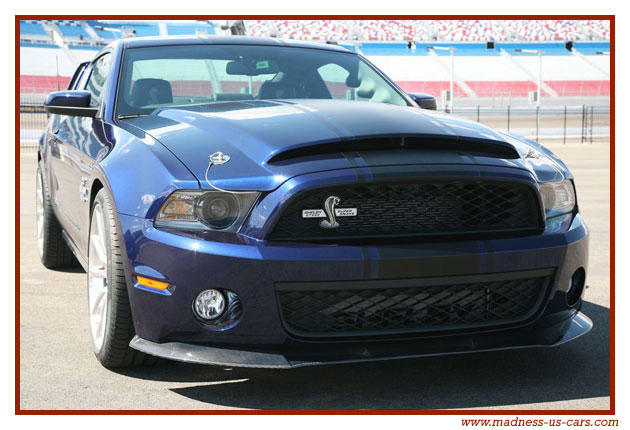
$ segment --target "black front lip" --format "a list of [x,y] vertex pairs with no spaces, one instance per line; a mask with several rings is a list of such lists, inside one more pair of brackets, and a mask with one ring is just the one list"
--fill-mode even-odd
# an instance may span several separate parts
[[296,355],[291,352],[241,350],[175,342],[156,343],[135,336],[130,343],[130,347],[142,352],[162,358],[189,363],[233,367],[283,369],[321,365],[378,361],[446,355],[505,350],[523,348],[548,347],[558,346],[576,339],[589,332],[593,326],[592,321],[585,315],[577,311],[571,318],[551,326],[520,334],[508,332],[499,337],[495,334],[482,334],[434,339],[427,342],[416,341],[404,341],[383,345],[366,343],[349,346],[342,349],[335,347],[330,354],[325,349],[319,353],[303,353]]

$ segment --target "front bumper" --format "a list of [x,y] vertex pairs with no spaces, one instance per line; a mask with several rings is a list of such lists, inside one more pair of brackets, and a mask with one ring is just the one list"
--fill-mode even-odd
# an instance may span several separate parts
[[[533,346],[550,346],[570,340],[588,331],[591,322],[579,313],[581,300],[573,306],[567,306],[566,291],[571,275],[579,268],[588,268],[588,231],[578,213],[566,232],[505,239],[415,243],[411,244],[355,246],[267,242],[244,236],[207,236],[202,232],[187,236],[153,228],[152,220],[120,214],[121,232],[125,239],[128,264],[126,269],[129,292],[137,337],[131,345],[152,354],[181,359],[191,356],[204,362],[233,365],[256,365],[263,353],[273,366],[290,367],[297,365],[456,353]],[[276,294],[277,283],[313,283],[484,275],[552,268],[553,276],[542,302],[534,315],[521,323],[507,327],[479,327],[466,330],[424,333],[419,332],[389,337],[362,337],[338,339],[305,339],[288,332],[283,324]],[[211,329],[195,318],[191,305],[197,294],[206,288],[218,288],[235,292],[241,299],[244,314],[238,323],[219,329]],[[174,286],[167,294],[137,288],[136,275],[167,281]]]
[[[399,342],[380,344],[355,344],[331,350],[324,354],[320,351],[309,354],[310,359],[304,359],[305,350],[300,356],[277,352],[267,352],[238,349],[230,349],[176,342],[156,343],[135,336],[130,345],[133,349],[159,357],[189,363],[235,367],[283,369],[321,365],[364,362],[446,355],[520,348],[547,347],[557,346],[578,338],[591,330],[593,321],[579,311],[572,318],[553,327],[547,328],[531,338],[519,338],[491,335],[473,335],[460,340],[437,342],[433,340],[428,341]],[[565,333],[551,343],[543,343],[545,338],[554,337],[561,332]]]

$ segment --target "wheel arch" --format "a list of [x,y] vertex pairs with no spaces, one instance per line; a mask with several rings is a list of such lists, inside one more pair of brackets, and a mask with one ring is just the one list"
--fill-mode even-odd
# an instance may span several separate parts
[[[122,267],[124,275],[126,287],[128,292],[133,288],[133,273],[127,247],[127,238],[123,230],[118,207],[118,203],[116,200],[116,194],[112,188],[106,172],[100,164],[96,163],[93,167],[91,174],[89,200],[89,209],[86,214],[88,218],[88,232],[91,224],[94,203],[98,194],[103,191],[108,194],[108,200],[115,219],[115,231],[119,238],[121,245],[119,249],[121,253]],[[86,251],[86,260],[88,257],[89,239],[88,237]]]
[[100,179],[99,178],[95,178],[92,183],[92,186],[90,191],[89,204],[89,210],[91,216],[91,214],[95,198],[98,193],[104,186]]

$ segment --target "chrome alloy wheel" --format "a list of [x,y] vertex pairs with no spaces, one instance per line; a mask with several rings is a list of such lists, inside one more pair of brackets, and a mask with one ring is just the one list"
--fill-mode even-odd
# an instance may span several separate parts
[[36,185],[36,209],[37,231],[37,240],[40,259],[43,255],[44,249],[44,205],[43,188],[42,175],[41,170],[38,170]]
[[90,324],[95,353],[99,353],[103,345],[107,320],[108,282],[107,278],[108,270],[105,223],[102,206],[97,203],[94,207],[91,222],[89,240],[88,269],[88,300]]

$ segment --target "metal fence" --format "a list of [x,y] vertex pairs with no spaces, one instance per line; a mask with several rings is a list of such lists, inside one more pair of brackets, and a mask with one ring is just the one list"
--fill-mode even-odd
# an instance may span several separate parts
[[[453,109],[454,114],[483,124],[500,131],[507,131],[545,142],[591,142],[601,140],[608,140],[610,136],[610,109],[607,107],[585,106],[573,106],[538,108],[516,108],[509,106],[504,108],[466,107]],[[48,117],[43,107],[43,99],[21,99],[20,108],[20,151],[27,152],[37,150],[37,143],[45,128]]]
[[503,108],[466,107],[460,108],[455,107],[453,111],[455,115],[467,118],[483,124],[500,131],[506,131],[531,138],[535,140],[569,142],[567,141],[590,142],[609,139],[610,135],[610,107],[581,105],[583,106],[567,106],[536,108],[517,108],[510,106]]
[[20,101],[20,152],[32,152],[37,150],[38,141],[44,130],[48,120],[48,116],[43,106],[43,100],[40,98],[26,99],[22,98]]

